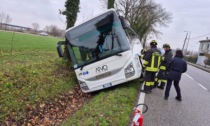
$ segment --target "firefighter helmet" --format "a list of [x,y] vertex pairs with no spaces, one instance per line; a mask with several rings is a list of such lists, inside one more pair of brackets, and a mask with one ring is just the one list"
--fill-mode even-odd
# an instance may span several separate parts
[[170,45],[168,44],[164,44],[163,47],[164,48],[168,47],[169,49],[170,47]]
[[157,45],[157,44],[156,40],[152,40],[150,43],[150,45]]

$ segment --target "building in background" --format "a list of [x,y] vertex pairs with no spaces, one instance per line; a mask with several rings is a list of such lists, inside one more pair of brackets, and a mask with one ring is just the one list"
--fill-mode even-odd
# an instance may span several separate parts
[[1,25],[1,30],[15,31],[20,32],[26,32],[31,30],[31,28],[27,27],[26,27],[15,25],[3,23]]
[[207,36],[206,40],[202,40],[198,41],[200,42],[199,52],[198,59],[196,63],[196,64],[203,65],[204,67],[205,63],[204,65],[204,60],[207,59],[207,55],[210,55],[210,40]]

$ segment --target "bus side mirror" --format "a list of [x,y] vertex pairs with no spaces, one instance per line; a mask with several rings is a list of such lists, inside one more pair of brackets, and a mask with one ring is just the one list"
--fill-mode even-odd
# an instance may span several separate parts
[[64,41],[59,41],[57,44],[57,50],[59,57],[64,57],[63,50],[62,52],[62,47],[60,46],[64,45]]
[[130,28],[130,22],[128,20],[121,16],[119,16],[121,23],[124,29],[126,29]]

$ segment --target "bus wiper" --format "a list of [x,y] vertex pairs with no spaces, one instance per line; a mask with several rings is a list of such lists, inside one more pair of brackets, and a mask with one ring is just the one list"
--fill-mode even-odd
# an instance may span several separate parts
[[85,65],[84,65],[80,68],[81,72],[82,70]]
[[84,66],[84,65],[79,69],[82,70]]
[[111,49],[113,50],[114,46],[114,38],[115,38],[118,36],[114,33],[116,32],[114,30],[111,34],[112,38],[111,36],[112,41],[112,45]]

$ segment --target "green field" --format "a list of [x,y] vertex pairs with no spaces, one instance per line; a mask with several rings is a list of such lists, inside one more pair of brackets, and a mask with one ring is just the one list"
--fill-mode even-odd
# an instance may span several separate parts
[[40,36],[25,34],[9,32],[4,32],[0,31],[0,94],[0,121],[4,119],[8,115],[12,113],[16,115],[16,119],[23,117],[23,113],[27,104],[32,105],[38,103],[55,96],[60,93],[68,90],[75,86],[75,82],[71,81],[76,78],[73,76],[70,77],[70,74],[75,75],[67,69],[65,61],[57,57],[56,44],[61,39],[52,37],[44,36]]

